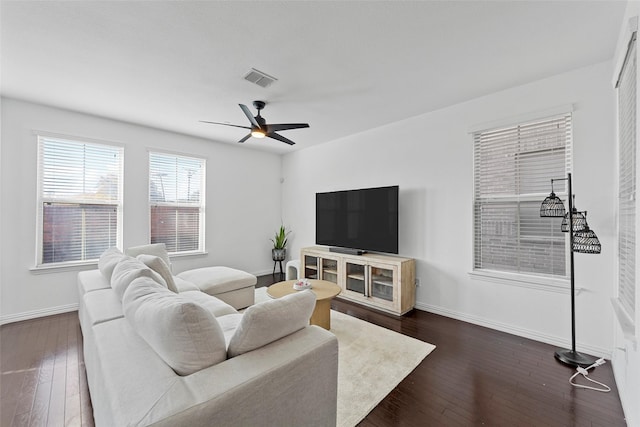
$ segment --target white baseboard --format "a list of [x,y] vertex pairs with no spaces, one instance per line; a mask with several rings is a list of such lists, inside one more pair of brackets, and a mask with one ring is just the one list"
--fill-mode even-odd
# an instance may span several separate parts
[[[455,311],[430,304],[416,303],[415,308],[425,311],[463,321],[481,326],[549,344],[563,348],[569,348],[570,342],[563,338],[557,336],[542,334],[537,331],[516,327],[508,324],[502,323],[465,313]],[[583,344],[578,342],[576,345],[578,351],[599,357],[603,357],[610,359],[612,354],[610,349]]]
[[0,324],[4,324],[27,320],[42,317],[58,314],[70,312],[78,310],[78,303],[66,305],[31,311],[7,315],[0,316]]

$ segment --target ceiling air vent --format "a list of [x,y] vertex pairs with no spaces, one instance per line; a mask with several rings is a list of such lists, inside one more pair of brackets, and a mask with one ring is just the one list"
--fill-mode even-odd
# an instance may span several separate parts
[[277,79],[266,74],[258,70],[252,68],[244,77],[244,79],[255,84],[264,88],[270,86],[273,82],[277,81]]

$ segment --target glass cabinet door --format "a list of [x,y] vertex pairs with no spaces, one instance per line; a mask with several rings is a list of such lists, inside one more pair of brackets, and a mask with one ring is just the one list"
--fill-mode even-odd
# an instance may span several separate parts
[[338,264],[337,260],[324,258],[321,258],[320,265],[321,263],[321,279],[327,281],[332,282],[338,284]]
[[389,301],[394,301],[393,289],[394,277],[394,270],[392,269],[382,268],[374,266],[370,266],[371,296]]
[[346,262],[346,290],[358,293],[362,295],[366,295],[366,266],[362,264],[354,263],[350,262]]
[[303,262],[304,269],[304,273],[303,277],[310,279],[318,279],[318,258],[314,256],[305,255]]

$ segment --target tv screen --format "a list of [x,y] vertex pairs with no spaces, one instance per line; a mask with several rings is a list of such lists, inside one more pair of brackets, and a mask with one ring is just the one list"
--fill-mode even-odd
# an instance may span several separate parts
[[398,186],[383,187],[320,193],[316,193],[316,244],[353,249],[398,254]]

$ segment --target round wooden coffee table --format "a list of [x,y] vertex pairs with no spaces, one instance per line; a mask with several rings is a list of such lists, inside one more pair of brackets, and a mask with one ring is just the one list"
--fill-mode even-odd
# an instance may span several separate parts
[[[312,285],[311,291],[316,295],[316,303],[315,308],[310,319],[310,324],[320,326],[328,330],[330,329],[330,307],[331,299],[340,293],[341,289],[335,283],[322,280],[309,280]],[[287,281],[279,282],[272,285],[267,288],[267,294],[274,299],[300,291],[293,289],[293,285],[297,280],[289,280]]]

